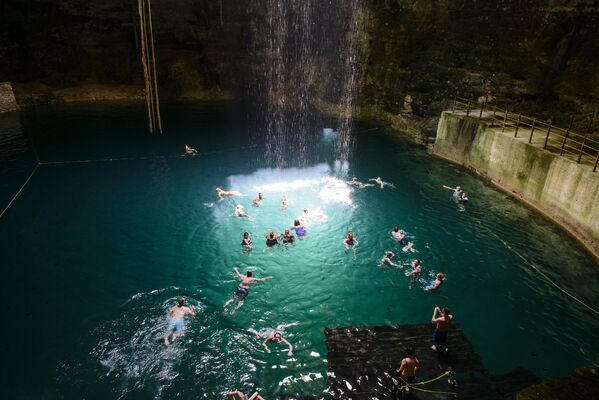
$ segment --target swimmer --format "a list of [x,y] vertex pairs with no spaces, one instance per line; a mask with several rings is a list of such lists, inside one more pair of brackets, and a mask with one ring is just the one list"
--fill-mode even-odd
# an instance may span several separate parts
[[291,234],[289,229],[285,229],[284,233],[282,236],[282,243],[285,245],[290,244],[294,246],[295,246],[295,239],[294,235]]
[[352,230],[350,229],[346,237],[343,242],[345,246],[346,250],[348,250],[351,248],[355,248],[356,245],[357,247],[358,241],[354,236]]
[[413,253],[417,252],[415,251],[417,250],[413,248],[414,244],[413,242],[408,242],[404,239],[401,240],[403,241],[400,241],[401,244],[406,243],[404,247],[402,249],[403,252],[406,253],[409,251],[410,251]]
[[275,232],[271,230],[269,230],[265,233],[266,243],[267,247],[270,248],[274,247],[275,245],[279,245],[278,239],[282,236],[284,235],[279,234],[278,236]]
[[381,261],[382,263],[390,266],[395,267],[403,268],[403,265],[394,263],[392,260],[392,259],[395,254],[391,251],[387,251],[385,254],[385,255]]
[[432,336],[433,345],[430,347],[435,351],[442,349],[446,354],[448,350],[447,343],[447,333],[452,321],[453,317],[448,307],[444,306],[442,310],[438,307],[435,307],[431,321],[436,325],[435,329]]
[[305,228],[300,222],[297,218],[295,221],[294,219],[294,226],[289,229],[294,230],[297,236],[300,240],[302,240],[306,237],[307,233],[306,229]]
[[463,192],[461,186],[456,186],[455,188],[445,185],[443,185],[443,188],[454,191],[453,195],[454,197],[459,198],[462,196]]
[[367,187],[371,187],[375,185],[373,184],[369,184],[360,182],[356,177],[353,177],[350,181],[346,181],[347,184],[351,186],[354,186],[360,189],[363,189]]
[[226,197],[239,196],[245,196],[241,193],[236,191],[227,191],[223,190],[219,187],[217,187],[216,190],[217,196],[219,200],[223,200],[226,195]]
[[249,216],[245,211],[243,206],[241,205],[237,205],[234,211],[234,215],[237,217],[244,218],[249,218]]
[[[413,347],[407,347],[405,351],[406,356],[402,359],[399,370],[399,374],[400,378],[404,383],[409,384],[413,383],[420,368],[420,364]],[[409,393],[409,385],[404,388]]]
[[411,264],[412,270],[410,271],[406,271],[405,275],[413,280],[417,279],[420,275],[421,271],[421,261],[418,259],[414,259]]
[[444,280],[444,274],[442,273],[438,273],[436,276],[436,277],[435,281],[426,286],[425,289],[427,291],[434,291],[436,290],[443,284]]
[[262,193],[258,193],[258,195],[253,201],[253,205],[257,207],[259,206],[261,201],[263,200],[263,196]]
[[307,225],[312,222],[316,220],[321,221],[327,218],[327,217],[322,211],[320,208],[315,209],[317,210],[309,211],[306,207],[303,212],[303,215],[298,218],[302,223],[302,224]]
[[285,195],[282,200],[281,202],[280,209],[282,211],[286,210],[288,206],[288,199],[286,195]]
[[241,243],[242,248],[249,253],[252,249],[251,243],[252,243],[250,236],[248,232],[244,232],[243,237]]
[[259,332],[251,328],[248,331],[255,334],[257,338],[265,338],[263,345],[267,353],[271,352],[267,345],[268,342],[271,341],[278,344],[283,343],[287,344],[288,348],[288,355],[290,358],[293,354],[292,353],[293,347],[287,340],[283,338],[284,329],[290,327],[299,325],[299,322],[296,322],[288,324],[283,324],[279,325],[276,329],[269,329]]
[[[164,342],[166,346],[170,345],[170,343],[175,341],[179,337],[184,335],[185,327],[184,319],[185,315],[195,316],[195,311],[189,307],[185,306],[185,300],[182,296],[177,301],[178,305],[169,308],[168,312],[168,325],[167,332],[164,336]],[[173,335],[170,342],[169,341],[169,336]]]
[[393,238],[398,241],[399,241],[400,244],[404,246],[408,244],[408,241],[405,239],[406,233],[405,231],[401,230],[396,226],[397,227],[394,227],[391,233]]
[[294,354],[292,353],[293,347],[287,340],[283,338],[281,333],[279,332],[275,332],[273,336],[268,337],[263,343],[263,346],[268,354],[269,353],[271,352],[267,345],[268,341],[272,341],[277,344],[282,343],[286,344],[288,347],[288,351],[287,355],[290,357]]
[[469,202],[468,194],[467,192],[463,192],[461,196],[459,197],[458,202],[463,205],[464,205]]
[[189,155],[194,156],[198,153],[196,149],[192,148],[187,145],[185,145],[185,155]]
[[230,392],[226,394],[229,396],[229,400],[234,400],[236,395],[241,400],[266,400],[257,393],[259,392],[255,392],[251,397],[248,397],[243,393],[239,391],[234,391],[236,392]]
[[384,182],[381,177],[377,177],[376,179],[372,178],[368,180],[371,181],[372,181],[379,185],[382,190],[385,186],[395,187],[392,183]]
[[241,275],[239,271],[235,266],[234,270],[237,277],[241,279],[241,283],[233,294],[231,299],[228,300],[223,307],[223,312],[227,312],[227,308],[233,301],[238,301],[236,308],[232,311],[233,315],[243,304],[245,299],[249,293],[250,285],[255,282],[260,281],[265,281],[273,278],[270,276],[263,278],[256,278],[252,277],[252,270],[247,270],[246,275],[247,276]]

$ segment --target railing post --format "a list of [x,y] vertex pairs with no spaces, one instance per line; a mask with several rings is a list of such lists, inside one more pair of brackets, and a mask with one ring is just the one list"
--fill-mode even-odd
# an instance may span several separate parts
[[599,150],[598,152],[595,163],[593,170],[593,172],[595,172],[597,168],[599,161]]
[[518,132],[522,114],[520,113],[518,116],[518,118],[515,131],[514,137],[516,138]]
[[529,140],[528,144],[529,143],[532,143],[533,136],[535,129],[536,118],[533,118],[533,121],[530,135]]
[[597,112],[596,110],[595,112],[593,112],[588,126],[587,129],[587,133],[591,133],[590,132],[592,128],[592,125],[594,121],[595,116]]
[[479,116],[479,121],[482,117],[482,116],[486,102],[485,100],[481,105],[481,108]]
[[469,116],[470,108],[471,104],[471,100],[468,100],[467,107],[466,116]]
[[549,137],[551,131],[552,125],[550,124],[547,130],[547,133],[544,144],[543,149],[546,149],[547,147],[547,145]]
[[580,164],[583,151],[588,135],[588,134],[584,136],[583,141],[580,148],[578,157],[577,162],[578,164],[579,162]]
[[455,113],[455,109],[457,100],[457,96],[458,95],[454,96],[454,99],[452,107],[452,113]]
[[570,123],[567,131],[566,132],[560,151],[560,156],[563,155],[564,149],[568,138],[573,124],[574,116],[571,116]]
[[502,128],[502,132],[506,131],[505,130],[505,126],[507,118],[508,110],[505,110],[503,124]]
[[493,111],[493,113],[491,125],[490,127],[493,127],[494,125],[495,118],[496,114],[496,109],[494,106]]

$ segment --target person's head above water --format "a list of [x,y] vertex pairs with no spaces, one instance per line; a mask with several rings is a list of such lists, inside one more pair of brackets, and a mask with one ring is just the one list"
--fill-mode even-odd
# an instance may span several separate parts
[[248,232],[244,232],[243,237],[245,238],[249,238],[249,233]]
[[217,191],[215,192],[219,192],[223,190],[219,187],[218,186],[215,190]]
[[294,222],[294,226],[300,226],[300,221],[297,219],[295,219]]
[[275,237],[275,233],[272,231],[269,232],[269,237],[270,239],[274,239]]
[[179,297],[181,298],[178,298],[177,303],[178,301],[178,307],[183,307],[185,304],[185,299],[183,297]]
[[304,214],[308,213],[308,209],[306,208],[303,210]]
[[279,332],[275,332],[273,338],[274,341],[278,343],[282,340],[282,334]]
[[394,253],[391,251],[387,251],[386,253],[386,257],[390,258],[394,256]]
[[285,229],[285,231],[284,231],[286,235],[289,235],[290,233],[289,229]]
[[399,228],[397,226],[393,228],[394,233],[395,232],[399,232]]
[[461,191],[462,190],[461,186],[456,186],[456,190],[455,188],[456,191]]
[[353,177],[351,181],[354,182],[358,181],[358,178],[357,177]]
[[421,262],[420,259],[415,259],[413,262],[413,263],[415,266],[419,266]]
[[246,272],[246,276],[251,278],[253,273],[253,271],[248,269]]
[[444,280],[444,275],[443,273],[439,273],[436,275],[436,279],[442,281]]
[[442,314],[446,316],[450,314],[450,309],[446,306],[444,306],[442,310]]

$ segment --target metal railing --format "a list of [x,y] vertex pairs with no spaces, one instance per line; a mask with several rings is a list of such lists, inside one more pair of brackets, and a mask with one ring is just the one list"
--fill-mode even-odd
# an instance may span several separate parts
[[455,113],[465,112],[465,115],[491,122],[489,126],[501,128],[502,132],[513,132],[515,138],[520,137],[526,138],[530,144],[539,145],[546,150],[567,157],[575,159],[577,163],[591,163],[594,173],[597,169],[599,162],[599,135],[593,135],[593,122],[599,118],[596,112],[582,116],[588,120],[586,133],[579,133],[573,129],[575,116],[571,116],[568,128],[564,129],[548,122],[485,103],[480,103],[474,100],[454,97],[451,111]]

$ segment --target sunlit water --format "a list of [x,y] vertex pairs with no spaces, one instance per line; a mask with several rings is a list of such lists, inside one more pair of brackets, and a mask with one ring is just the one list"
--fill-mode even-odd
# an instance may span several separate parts
[[[327,158],[336,135],[328,129],[322,136],[322,157],[315,157],[308,167],[272,170],[263,160],[262,143],[249,143],[244,111],[237,105],[168,106],[163,115],[165,136],[146,134],[143,105],[110,103],[32,109],[0,116],[2,175],[0,199],[6,205],[35,165],[34,146],[42,162],[145,156],[139,160],[42,165],[0,223],[0,252],[2,256],[1,303],[6,312],[2,331],[1,398],[145,399],[150,398],[223,398],[226,390],[260,391],[268,398],[306,394],[325,396],[327,368],[323,327],[429,322],[434,306],[448,304],[491,373],[502,373],[521,365],[544,377],[569,373],[575,367],[598,361],[598,317],[568,298],[522,260],[532,263],[592,307],[599,308],[599,269],[577,243],[550,222],[460,168],[426,154],[424,149],[374,126],[356,125],[356,154],[344,165]],[[264,231],[289,228],[305,207],[324,216],[310,220],[308,238],[293,247],[265,251]],[[161,340],[166,326],[165,311],[182,294],[199,314],[189,323],[186,336],[168,348]],[[256,276],[275,276],[272,280],[255,284],[237,315],[223,314],[221,308],[238,284],[232,266],[253,267]],[[268,355],[248,328],[260,330],[296,321],[302,325],[287,329],[286,336],[295,346],[293,357],[288,357],[284,346],[272,346]],[[405,263],[416,257],[423,259],[423,280],[411,284],[402,270],[378,266],[385,250],[394,250]],[[354,190],[343,182],[353,175],[365,180],[380,176],[398,188]],[[389,234],[395,224],[407,231],[418,253],[404,254]],[[471,203],[462,211],[441,185],[462,185],[470,192]],[[423,287],[438,270],[447,274],[447,281],[438,294],[423,292]],[[213,189],[218,186],[249,195],[218,202]],[[354,252],[346,252],[341,241],[350,227],[360,242]],[[242,253],[240,243],[243,231],[251,232],[255,248],[250,255]],[[201,154],[192,158],[180,157],[184,143],[196,147]],[[232,217],[235,204],[244,205],[250,219]],[[266,197],[259,208],[250,205],[259,190]],[[287,211],[279,210],[283,195],[290,197]]]

